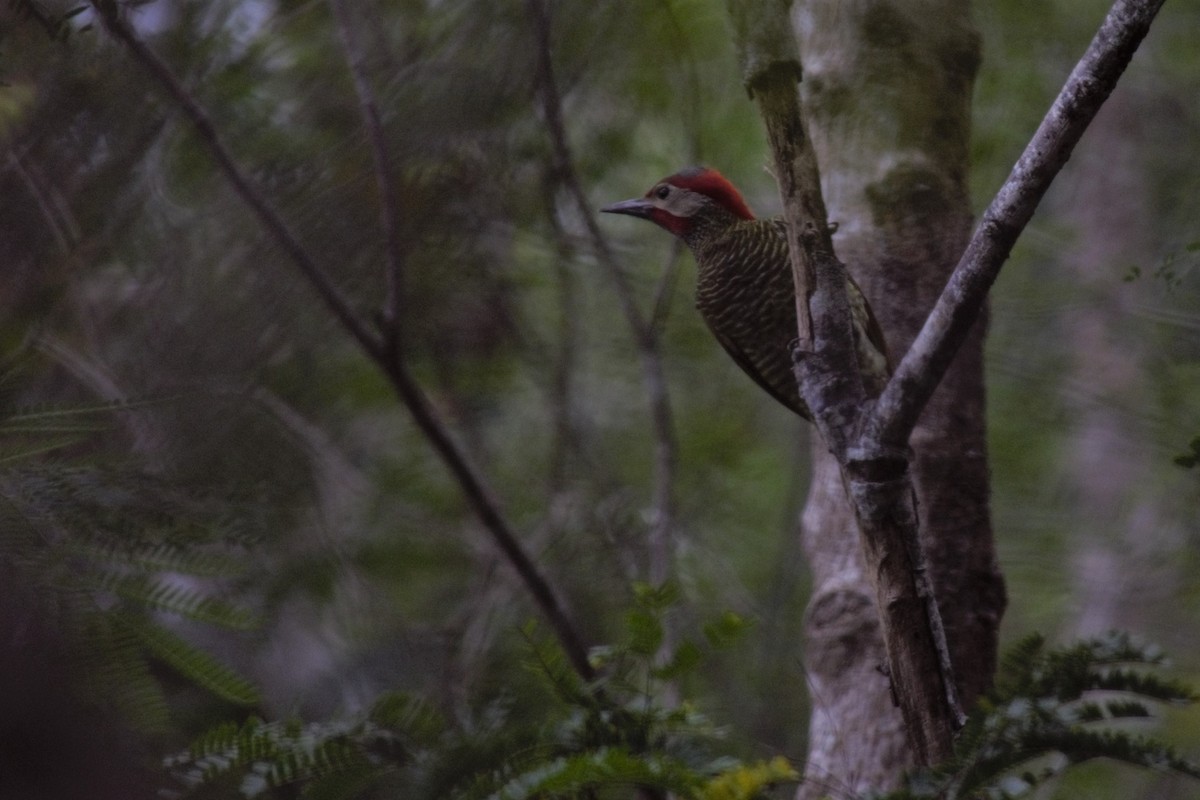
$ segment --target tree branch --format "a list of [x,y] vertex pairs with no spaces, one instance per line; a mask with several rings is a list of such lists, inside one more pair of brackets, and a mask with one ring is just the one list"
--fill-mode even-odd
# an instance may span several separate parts
[[400,359],[393,359],[381,365],[417,424],[454,475],[479,519],[519,575],[549,623],[577,674],[588,682],[595,678],[595,671],[588,658],[588,649],[554,590],[522,546],[518,538],[499,509],[499,504],[457,446],[425,395]]
[[[642,316],[635,301],[635,294],[599,226],[574,166],[562,113],[562,103],[554,75],[551,54],[549,14],[543,0],[527,0],[527,9],[533,25],[536,42],[536,77],[542,112],[552,144],[554,170],[584,223],[593,252],[614,285],[622,312],[634,335],[649,401],[655,441],[655,460],[651,541],[670,542],[674,519],[674,477],[677,449],[666,381],[654,325]],[[649,580],[659,584],[670,575],[666,554],[652,560]],[[663,546],[656,549],[669,554],[670,546]]]
[[161,85],[181,109],[239,197],[252,209],[265,229],[315,287],[325,304],[387,377],[418,426],[454,476],[476,515],[519,575],[552,628],[575,671],[587,681],[596,677],[584,643],[547,579],[537,569],[499,509],[499,504],[466,458],[401,360],[360,320],[323,270],[316,264],[261,193],[250,184],[219,137],[206,112],[175,77],[166,64],[145,45],[121,18],[115,0],[90,0],[107,31],[132,52],[136,61]]
[[111,36],[126,46],[136,60],[159,84],[182,110],[231,186],[289,258],[298,266],[340,323],[365,351],[375,357],[382,351],[382,343],[357,316],[338,288],[309,255],[280,217],[244,175],[221,140],[208,114],[179,82],[164,62],[157,57],[122,19],[115,0],[90,0],[104,26]]
[[577,445],[575,427],[571,413],[573,389],[572,380],[577,359],[578,335],[578,290],[576,278],[570,266],[575,254],[574,242],[563,226],[556,212],[557,181],[547,174],[542,182],[544,206],[555,247],[554,270],[557,281],[558,324],[553,339],[552,376],[548,394],[551,415],[554,421],[555,436],[551,451],[549,474],[549,493],[553,498],[564,488],[567,477],[565,473],[568,455]]
[[800,113],[797,86],[801,77],[800,61],[788,18],[791,0],[771,0],[761,3],[746,3],[739,0],[728,0],[727,7],[734,26],[744,85],[750,97],[758,100],[766,128],[787,225],[789,250],[795,287],[798,341],[797,348],[805,354],[814,349],[813,323],[808,302],[814,289],[813,256],[801,240],[802,234],[810,228],[824,232],[823,242],[832,253],[825,205],[819,189],[819,173],[814,152]]
[[854,343],[845,269],[833,252],[816,159],[800,110],[797,88],[801,68],[788,17],[789,0],[747,4],[730,0],[728,7],[734,21],[745,87],[759,104],[774,159],[788,227],[800,337],[795,348],[797,385],[827,446],[838,462],[860,533],[863,556],[876,591],[876,602],[889,664],[889,675],[913,752],[919,762],[928,765],[946,761],[953,753],[953,732],[963,721],[941,620],[921,549],[908,452],[865,459],[854,441],[868,401]]
[[64,204],[56,203],[51,196],[52,188],[43,186],[41,179],[25,164],[23,156],[14,148],[9,148],[9,163],[35,201],[46,225],[51,232],[61,253],[68,254],[79,237],[77,224]]
[[[753,97],[757,95],[775,157],[788,226],[800,309],[805,271],[797,265],[797,237],[808,258],[807,276],[816,284],[811,299],[814,346],[809,352],[797,347],[797,378],[802,394],[823,437],[838,460],[863,538],[864,555],[872,572],[895,692],[916,757],[923,763],[939,762],[951,754],[953,728],[961,719],[945,635],[919,543],[909,463],[908,439],[920,414],[975,320],[1000,268],[1040,200],[1131,59],[1164,0],[1118,0],[999,194],[990,206],[926,324],[875,404],[865,403],[851,376],[855,359],[847,358],[845,325],[839,320],[847,311],[845,297],[837,296],[841,273],[824,224],[823,202],[796,202],[792,194],[820,195],[814,162],[801,153],[809,144],[790,85],[800,74],[793,44],[783,40],[790,0],[775,0],[754,5],[729,2],[742,56],[744,80]],[[930,681],[940,675],[941,693]]]
[[343,0],[329,0],[330,5],[359,102],[372,153],[380,202],[380,226],[385,236],[386,276],[386,295],[381,317],[384,334],[388,347],[398,354],[401,340],[400,322],[403,317],[403,280],[405,269],[405,256],[401,241],[399,224],[401,208],[392,173],[389,154],[377,101],[369,80],[360,47],[356,45],[352,21]]
[[1013,247],[1049,187],[1120,78],[1165,0],[1117,0],[1007,179],[987,209],[951,278],[909,351],[905,355],[865,424],[864,441],[877,441],[882,447],[903,447],[927,401],[940,382],[965,336],[980,314],[986,296]]
[[672,237],[670,249],[661,269],[660,276],[655,289],[650,313],[647,323],[655,333],[656,337],[660,336],[668,315],[678,279],[679,267],[685,246],[680,239]]

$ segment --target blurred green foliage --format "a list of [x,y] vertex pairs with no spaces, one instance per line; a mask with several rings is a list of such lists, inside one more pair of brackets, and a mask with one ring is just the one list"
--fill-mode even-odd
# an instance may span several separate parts
[[[709,650],[731,645],[747,626],[734,615],[724,615],[705,628],[708,646],[686,641],[667,657],[665,666],[656,666],[665,616],[681,599],[677,587],[636,584],[636,600],[619,643],[594,650],[596,665],[604,667],[603,677],[590,686],[581,683],[558,648],[530,624],[522,629],[528,644],[523,658],[525,669],[513,675],[506,698],[497,699],[470,718],[449,718],[418,698],[387,692],[366,713],[305,724],[299,720],[268,722],[253,717],[243,723],[224,722],[204,732],[185,750],[166,759],[171,775],[194,797],[221,796],[235,787],[245,797],[258,797],[290,790],[307,797],[551,798],[620,797],[634,791],[645,797],[677,796],[705,800],[753,800],[775,785],[797,781],[797,771],[782,757],[746,764],[721,753],[723,731],[687,702],[669,709],[658,702],[665,681],[697,673]],[[511,695],[522,690],[527,693],[519,702]]]

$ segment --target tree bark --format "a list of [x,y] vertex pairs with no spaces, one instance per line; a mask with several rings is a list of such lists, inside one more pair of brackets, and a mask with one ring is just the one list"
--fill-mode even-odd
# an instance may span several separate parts
[[914,491],[906,443],[911,427],[892,443],[860,435],[873,407],[866,390],[866,380],[877,390],[887,381],[887,368],[878,354],[862,352],[855,342],[845,268],[833,252],[831,232],[820,187],[816,155],[800,110],[796,81],[802,72],[787,16],[788,0],[751,7],[730,3],[746,89],[758,104],[765,124],[787,222],[797,307],[798,339],[793,351],[798,387],[825,446],[841,466],[845,488],[853,504],[867,570],[872,579],[884,642],[891,693],[901,711],[908,742],[918,763],[932,766],[952,756],[954,731],[964,722],[943,627],[919,540]]
[[[964,249],[972,228],[967,189],[970,97],[980,49],[964,4],[939,0],[914,6],[851,0],[819,0],[803,4],[794,15],[804,67],[803,96],[831,221],[839,225],[835,246],[880,318],[894,356],[907,350]],[[832,791],[860,793],[894,786],[914,759],[882,667],[885,660],[874,596],[837,465],[822,443],[814,443],[814,481],[803,517],[803,542],[814,577],[814,590],[806,617],[806,664],[814,708],[805,781],[798,796],[816,798]],[[982,362],[983,320],[974,327],[912,435],[913,465],[923,537],[954,662],[960,697],[967,706],[988,686],[995,668],[998,626],[1005,604],[1004,584],[995,559],[989,512]]]
[[[864,397],[861,370],[870,361],[851,355],[843,264],[833,254],[820,186],[801,177],[817,160],[787,79],[801,70],[778,22],[791,0],[777,0],[754,11],[730,2],[746,86],[759,100],[781,185],[791,241],[803,244],[805,263],[793,252],[797,300],[809,299],[814,348],[795,347],[797,385],[820,432],[822,444],[836,461],[861,535],[864,570],[874,585],[891,698],[903,713],[904,741],[913,764],[937,765],[952,755],[952,725],[961,724],[960,695],[971,701],[990,683],[1005,593],[991,541],[983,416],[982,337],[986,296],[1020,233],[1142,41],[1164,0],[1117,0],[969,241],[966,182],[970,95],[978,60],[978,43],[963,9],[928,1],[919,8],[863,3],[816,4],[799,20],[811,69],[809,100],[827,127],[827,152],[835,157],[853,153],[856,161],[834,162],[831,174],[844,167],[841,197],[854,222],[848,249],[876,271],[863,284],[890,290],[876,300],[883,323],[895,327],[906,351],[875,401]],[[868,745],[855,750],[867,763],[853,764],[844,752],[848,791],[880,789],[898,781],[904,764],[882,763]],[[814,623],[828,622],[860,608],[861,592],[841,584],[827,609],[818,593]],[[869,693],[847,685],[865,702],[844,707],[867,710],[855,728],[834,724],[833,736],[815,736],[814,741],[842,743],[837,727],[862,736],[880,722]],[[942,584],[943,608],[953,610],[954,652],[967,663],[961,682],[956,679],[931,581]],[[820,756],[813,756],[807,794],[825,790]],[[918,492],[932,518],[919,542],[915,507]],[[861,136],[866,112],[876,132],[884,121],[891,136]],[[826,676],[836,681],[854,673],[844,659]],[[870,653],[869,641],[845,637],[854,653]],[[826,551],[840,567],[848,538]],[[930,578],[924,551],[931,551],[935,577]],[[859,778],[870,769],[881,779]],[[810,297],[804,273],[814,280]]]

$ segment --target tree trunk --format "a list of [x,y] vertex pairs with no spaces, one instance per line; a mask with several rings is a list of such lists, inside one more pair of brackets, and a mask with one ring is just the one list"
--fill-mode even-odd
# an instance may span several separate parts
[[[980,48],[963,3],[934,0],[916,5],[844,0],[818,0],[802,4],[794,17],[804,66],[802,90],[831,220],[839,225],[835,248],[867,295],[886,333],[894,359],[905,352],[944,285],[971,232],[967,187],[970,99]],[[806,663],[813,704],[806,783],[800,788],[800,798],[892,788],[911,761],[900,716],[890,696],[874,595],[835,462],[817,440],[813,484],[803,518],[803,540],[815,581],[806,621]],[[963,702],[968,707],[990,683],[995,668],[998,629],[1006,598],[995,556],[989,517],[982,358],[983,324],[978,324],[924,413],[912,439],[923,540],[932,570]]]

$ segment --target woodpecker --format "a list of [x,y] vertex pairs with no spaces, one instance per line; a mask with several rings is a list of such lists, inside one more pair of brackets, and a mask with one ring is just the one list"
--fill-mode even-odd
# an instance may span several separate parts
[[[793,281],[785,223],[782,218],[756,219],[738,190],[716,170],[692,166],[659,181],[644,196],[605,206],[600,211],[648,219],[683,240],[698,264],[696,306],[713,335],[741,369],[781,404],[810,421],[812,416],[800,396],[792,368],[791,345],[798,338]],[[877,395],[890,371],[882,332],[858,286],[847,276],[857,354],[870,394]]]

